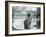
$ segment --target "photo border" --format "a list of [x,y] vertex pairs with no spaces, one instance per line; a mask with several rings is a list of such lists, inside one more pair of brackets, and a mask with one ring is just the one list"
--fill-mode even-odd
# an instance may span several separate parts
[[[45,3],[37,2],[30,2],[18,1],[5,1],[5,36],[14,36],[25,35],[30,35],[41,34],[45,34]],[[32,4],[43,4],[43,14],[44,12],[43,17],[44,15],[43,20],[43,33],[32,33],[20,34],[13,34],[9,35],[8,32],[9,28],[8,30],[8,2],[15,3],[15,2],[19,3],[23,3]]]

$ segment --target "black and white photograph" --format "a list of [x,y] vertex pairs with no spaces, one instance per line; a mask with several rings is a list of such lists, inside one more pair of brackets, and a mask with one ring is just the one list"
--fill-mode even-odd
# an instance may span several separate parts
[[45,3],[35,2],[24,2],[20,1],[22,2],[18,1],[11,1],[13,2],[9,1],[6,1],[5,4],[5,31],[6,35],[5,33],[6,37],[8,35],[12,36],[19,35],[29,35],[40,34],[44,34],[45,32]]
[[29,30],[34,29],[40,29],[40,13],[41,11],[40,7],[36,7],[24,6],[13,6],[12,9],[12,18],[13,30],[20,30],[31,29]]

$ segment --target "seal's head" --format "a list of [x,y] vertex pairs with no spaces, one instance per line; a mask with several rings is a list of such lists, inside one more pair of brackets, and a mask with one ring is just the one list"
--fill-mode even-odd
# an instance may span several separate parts
[[30,17],[31,15],[32,14],[28,13],[27,17]]

